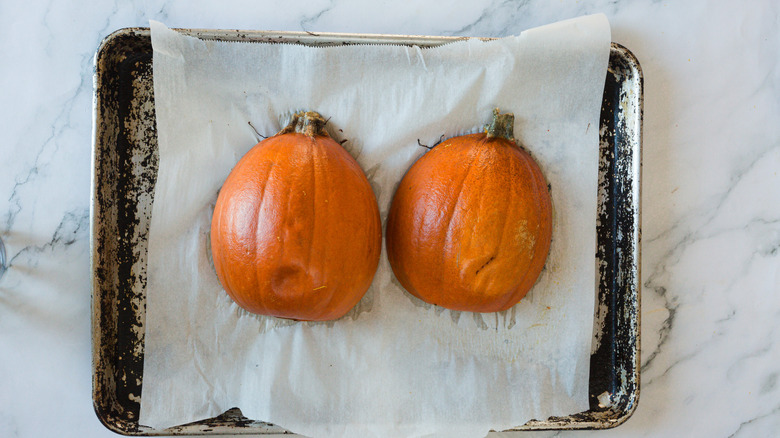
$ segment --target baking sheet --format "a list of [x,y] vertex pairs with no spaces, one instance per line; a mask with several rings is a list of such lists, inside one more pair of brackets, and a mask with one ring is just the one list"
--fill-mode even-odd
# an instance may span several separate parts
[[[120,366],[129,365],[128,358],[138,358],[138,352],[130,349],[130,354],[112,358],[105,346],[105,335],[112,326],[126,336],[128,331],[137,338],[143,333],[143,325],[142,318],[123,318],[127,325],[111,323],[111,316],[117,317],[109,309],[119,304],[120,313],[125,312],[138,315],[138,308],[134,305],[142,302],[143,284],[127,284],[127,276],[120,273],[119,283],[129,286],[123,295],[116,290],[116,279],[104,277],[105,270],[128,264],[139,264],[138,254],[144,252],[139,250],[129,251],[130,257],[117,257],[116,248],[108,244],[105,233],[113,228],[133,229],[138,228],[139,224],[136,218],[143,216],[142,207],[138,205],[138,194],[132,190],[149,190],[149,185],[144,186],[143,182],[143,170],[155,167],[154,160],[149,158],[154,156],[154,142],[143,143],[141,135],[145,132],[142,128],[137,132],[123,132],[115,127],[116,120],[109,116],[113,114],[126,120],[134,118],[132,113],[116,114],[113,104],[137,106],[153,111],[154,105],[148,106],[149,101],[142,92],[138,94],[139,87],[146,79],[143,65],[144,50],[148,49],[142,41],[149,36],[144,36],[144,31],[137,32],[131,31],[111,41],[118,44],[112,48],[119,50],[126,50],[132,55],[129,60],[122,59],[120,69],[130,70],[133,81],[130,85],[134,92],[116,95],[113,91],[105,88],[105,82],[99,81],[104,88],[100,89],[101,94],[97,100],[96,114],[101,117],[96,117],[96,177],[93,224],[95,233],[93,237],[94,261],[96,284],[95,290],[96,298],[95,334],[96,338],[96,406],[101,408],[99,412],[108,413],[109,405],[100,401],[111,397],[115,400],[109,407],[113,408],[117,405],[128,404],[128,408],[119,412],[115,411],[100,417],[114,428],[118,428],[133,433],[166,433],[166,431],[150,431],[149,429],[139,428],[133,414],[133,397],[129,402],[122,397],[116,398],[122,395],[122,385],[127,386],[128,392],[133,393],[132,387],[140,388],[140,380],[128,383],[106,382],[111,379],[106,377],[116,371],[126,374],[133,371],[134,366]],[[615,424],[616,419],[625,414],[625,408],[613,410],[609,423],[605,418],[610,415],[605,415],[599,418],[580,415],[569,418],[561,418],[531,422],[524,428],[565,427],[605,427],[610,424]],[[105,179],[108,174],[114,171],[111,166],[125,166],[129,163],[123,158],[127,158],[112,140],[118,136],[121,140],[123,136],[127,136],[120,146],[128,146],[144,158],[141,162],[133,161],[136,166],[129,166],[137,171],[140,167],[142,171],[134,176],[142,178],[130,184],[120,184],[120,188]],[[612,97],[620,97],[621,93],[626,94],[624,88],[633,89],[635,93],[639,84],[638,94],[632,96],[641,96],[641,74],[638,83],[635,75],[633,83],[627,83],[624,73],[636,73],[637,66],[632,66],[629,61],[627,67],[615,71],[621,74],[619,88],[613,88],[611,93],[605,92],[605,108],[611,107],[620,110],[621,108],[614,104]],[[629,142],[639,132],[635,129],[633,133],[625,138],[615,136],[614,140],[619,140],[618,144],[612,145],[619,154],[606,157],[613,162],[625,156],[629,164],[638,162],[638,144]],[[623,201],[617,200],[630,206],[633,198],[632,190],[638,190],[638,177],[635,166],[623,166],[612,170],[624,172],[617,176],[623,181],[629,183],[623,188],[629,190],[618,194],[624,197]],[[228,418],[224,426],[215,427],[226,427],[233,432],[244,427],[251,428],[253,432],[264,431],[270,431],[269,426],[262,423],[246,421],[236,421]],[[219,421],[212,421],[202,425],[196,425],[168,430],[167,433],[198,430],[210,430]],[[125,220],[118,216],[105,202],[111,202],[102,195],[118,197],[119,216],[122,216],[123,206],[126,200],[127,214]],[[637,304],[635,300],[638,290],[630,282],[631,276],[626,277],[625,272],[620,278],[628,278],[630,287],[625,290],[626,294],[626,305]],[[611,342],[601,342],[600,346],[613,345],[613,334],[609,333],[615,326],[604,327],[607,335],[602,338]],[[620,121],[607,117],[606,132],[613,132]],[[626,60],[626,53],[613,46],[613,58]],[[638,217],[638,209],[634,208],[631,216],[634,221],[621,221],[622,226],[635,224]],[[625,243],[630,246],[621,249],[631,249],[631,245],[638,242],[629,237],[635,236],[636,232],[630,232],[626,234],[629,238]],[[246,36],[240,34],[212,35],[210,37],[233,38],[238,39]],[[631,256],[624,267],[614,266],[613,268],[627,269],[629,274],[637,269],[631,269]],[[423,44],[427,43],[436,44],[436,39],[427,39],[419,38],[415,41]],[[621,123],[637,124],[636,113],[632,119],[630,113],[628,118]],[[312,38],[307,35],[282,35],[293,40],[299,37],[306,38]],[[128,242],[130,248],[142,246],[143,241]],[[254,36],[259,39],[277,37],[260,33]],[[127,37],[125,42],[129,43],[131,47],[122,46],[120,37]],[[633,246],[633,250],[623,252],[629,256],[639,249]],[[118,421],[108,420],[123,417],[125,421],[119,425]],[[120,179],[129,177],[119,169]],[[634,321],[628,320],[626,328],[631,328]],[[142,269],[136,267],[134,274],[142,273]],[[638,113],[641,124],[641,99]],[[606,180],[612,179],[615,175],[606,174]],[[122,302],[134,304],[123,308]],[[607,211],[606,219],[611,215],[613,211]],[[614,308],[609,307],[609,314],[613,314]],[[123,189],[129,189],[131,193],[123,193]],[[630,182],[635,175],[637,182]],[[622,385],[618,380],[618,387],[624,386],[625,380]],[[611,292],[601,290],[602,294]],[[114,366],[119,366],[117,370],[113,370]],[[147,126],[147,131],[154,131]],[[143,239],[143,231],[139,237]],[[629,369],[629,377],[633,372]],[[111,96],[115,101],[106,97]],[[401,42],[408,41],[401,38]],[[604,240],[601,233],[600,240]],[[632,345],[630,341],[630,336],[628,346]],[[133,198],[128,201],[126,197]],[[594,382],[591,378],[592,387]],[[138,43],[139,38],[142,42]]]

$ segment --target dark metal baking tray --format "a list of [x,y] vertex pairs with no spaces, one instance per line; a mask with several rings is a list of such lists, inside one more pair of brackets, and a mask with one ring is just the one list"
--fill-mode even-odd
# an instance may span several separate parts
[[[93,405],[99,419],[109,430],[128,435],[231,434],[284,434],[289,432],[273,424],[244,418],[237,407],[215,418],[157,431],[138,423],[143,376],[147,236],[158,161],[152,74],[152,49],[149,28],[129,28],[114,32],[103,41],[95,55],[91,214],[92,320],[93,352]],[[613,427],[627,420],[637,406],[639,394],[640,260],[640,196],[643,81],[639,63],[627,48],[612,43],[601,114],[597,246],[598,285],[590,379],[590,410],[562,417],[532,420],[510,431],[553,429],[599,429]],[[202,39],[305,44],[318,46],[368,43],[403,44],[430,47],[462,39],[455,37],[439,37],[202,30],[179,30]]]

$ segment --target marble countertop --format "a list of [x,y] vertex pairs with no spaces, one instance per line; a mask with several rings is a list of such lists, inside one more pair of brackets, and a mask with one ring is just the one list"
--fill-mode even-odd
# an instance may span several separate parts
[[79,437],[115,436],[96,419],[91,401],[91,357],[89,231],[93,55],[101,39],[118,28],[147,25],[150,18],[178,27],[499,37],[518,33],[527,28],[601,11],[610,19],[613,40],[629,48],[641,62],[645,80],[642,204],[642,327],[641,394],[638,409],[626,423],[609,431],[527,433],[542,437],[563,435],[752,437],[777,435],[780,425],[780,122],[780,6],[770,0],[716,7],[712,2],[612,1],[506,1],[458,0],[444,7],[440,2],[330,0],[292,3],[159,0],[124,2],[32,2],[0,4],[0,134],[0,234],[5,244],[10,267],[0,282],[0,435],[12,437],[68,436]]

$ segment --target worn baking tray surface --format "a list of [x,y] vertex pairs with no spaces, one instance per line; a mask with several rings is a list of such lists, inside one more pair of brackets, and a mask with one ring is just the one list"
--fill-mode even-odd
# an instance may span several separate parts
[[[142,386],[147,240],[158,160],[152,75],[152,49],[149,28],[120,29],[104,40],[95,56],[93,160],[91,214],[92,313],[93,353],[93,402],[98,417],[110,430],[129,435],[213,434],[288,434],[278,426],[245,418],[234,408],[217,417],[158,431],[138,424]],[[534,420],[510,430],[611,428],[625,421],[635,410],[639,395],[640,195],[642,100],[643,84],[639,63],[625,47],[612,43],[601,114],[597,245],[598,286],[590,376],[590,410],[568,416]],[[386,43],[431,47],[460,39],[453,37],[405,37],[401,36],[239,31],[181,30],[187,34],[206,39],[324,45]]]

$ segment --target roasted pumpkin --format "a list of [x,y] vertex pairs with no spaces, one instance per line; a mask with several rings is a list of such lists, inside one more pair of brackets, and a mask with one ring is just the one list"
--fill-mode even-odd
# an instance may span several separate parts
[[367,178],[356,161],[325,130],[326,121],[316,112],[302,112],[294,115],[291,123],[277,134],[258,143],[234,167],[219,192],[211,223],[211,250],[217,275],[226,292],[239,306],[253,313],[297,320],[319,321],[337,319],[353,308],[369,288],[377,268],[381,247],[381,224],[376,199]]
[[459,136],[441,142],[417,160],[404,176],[394,195],[387,222],[386,243],[388,258],[395,276],[407,291],[426,302],[458,311],[493,312],[508,309],[522,299],[535,283],[545,264],[551,244],[552,230],[552,201],[546,180],[540,168],[530,154],[515,143],[513,136],[514,115],[502,114],[495,110],[492,122],[483,133]]

